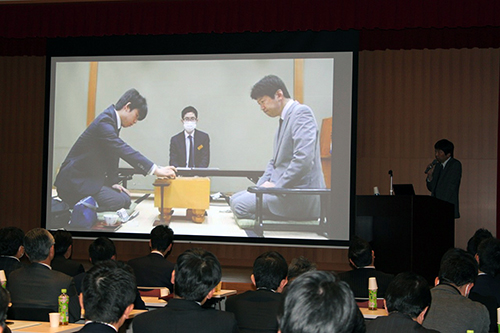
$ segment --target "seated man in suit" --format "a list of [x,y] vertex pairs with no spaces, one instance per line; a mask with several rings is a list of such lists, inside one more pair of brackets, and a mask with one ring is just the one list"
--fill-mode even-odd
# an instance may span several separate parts
[[436,285],[431,291],[432,298],[431,305],[423,322],[423,326],[444,333],[467,332],[467,330],[472,330],[476,333],[485,333],[489,331],[490,320],[487,308],[483,305],[468,298],[470,291],[474,285],[474,282],[478,273],[478,268],[477,263],[471,255],[462,249],[455,248],[447,251],[442,257],[438,276],[436,279]]
[[479,274],[470,292],[469,298],[473,300],[481,303],[487,307],[490,315],[490,331],[497,331],[497,308],[500,307],[500,280],[494,277],[500,273],[500,240],[493,238],[487,238],[480,243],[475,258],[478,262],[479,270]]
[[62,272],[68,275],[73,277],[79,274],[84,272],[84,268],[82,264],[76,261],[70,259],[72,252],[72,246],[73,242],[71,232],[64,230],[56,230],[53,234],[55,241],[55,255],[51,263],[52,269]]
[[136,288],[135,279],[130,270],[125,268],[125,264],[110,260],[99,263],[95,265],[88,271],[83,280],[82,291],[79,298],[81,306],[85,311],[85,325],[79,332],[103,332],[116,333],[128,317],[134,306],[133,304],[136,296]]
[[477,230],[476,231],[472,237],[468,240],[467,247],[467,252],[469,252],[474,257],[477,253],[478,248],[480,243],[484,240],[489,238],[493,238],[493,236],[489,230],[482,228],[481,228]]
[[24,232],[20,229],[16,227],[5,227],[0,230],[0,270],[4,270],[7,278],[8,279],[11,272],[19,268],[23,267],[23,265],[20,261],[25,252],[23,244]]
[[88,196],[92,196],[98,204],[98,211],[113,211],[129,207],[131,203],[130,194],[128,190],[119,184],[118,174],[119,160],[122,159],[144,175],[152,174],[163,177],[175,178],[175,167],[161,167],[155,164],[130,146],[119,137],[120,129],[132,126],[146,117],[148,110],[146,100],[136,89],[130,89],[123,94],[115,105],[111,105],[99,115],[95,119],[78,138],[63,162],[58,173],[54,184],[57,189],[58,196],[70,206],[74,206],[79,200]]
[[172,275],[175,297],[169,301],[166,307],[136,316],[132,324],[134,333],[145,333],[165,331],[176,333],[193,332],[216,333],[225,333],[238,332],[237,324],[233,314],[213,309],[207,309],[202,307],[206,300],[211,298],[221,278],[221,269],[219,261],[211,252],[197,248],[192,248],[179,255]]
[[431,303],[431,295],[427,281],[422,277],[410,272],[398,274],[389,285],[386,294],[386,304],[389,316],[380,316],[373,320],[366,323],[367,332],[372,333],[427,332],[437,332],[437,331],[424,328],[421,324],[428,309]]
[[[262,111],[271,118],[280,118],[279,127],[275,133],[273,157],[269,160],[264,173],[257,183],[259,187],[270,187],[298,189],[317,188],[326,188],[320,159],[319,138],[319,132],[313,112],[309,107],[292,99],[283,81],[275,75],[268,75],[254,85],[251,92],[251,98],[257,101]],[[276,195],[264,194],[262,212],[263,218],[276,219],[291,219],[300,220],[318,218],[320,214],[320,197],[315,195]],[[230,201],[231,208],[237,218],[248,219],[255,219],[256,203],[255,195],[245,190],[232,195]]]
[[277,332],[278,328],[277,315],[280,307],[283,301],[282,291],[287,282],[287,275],[288,269],[287,264],[282,255],[274,251],[270,251],[262,254],[255,259],[253,266],[253,273],[251,276],[251,282],[258,288],[254,291],[251,290],[239,295],[229,297],[226,302],[226,311],[234,313],[241,333],[248,332]]
[[351,241],[348,252],[348,256],[350,264],[354,269],[350,271],[344,272],[339,274],[340,279],[348,283],[356,298],[368,298],[368,281],[370,277],[376,277],[378,288],[377,297],[384,298],[386,290],[394,275],[384,273],[375,269],[374,262],[375,257],[374,252],[368,242],[355,235]]
[[150,232],[150,241],[151,253],[146,256],[130,260],[128,264],[131,266],[135,273],[136,281],[138,286],[153,287],[167,287],[173,293],[173,286],[171,282],[171,276],[174,266],[175,265],[166,259],[167,255],[170,253],[173,245],[174,235],[173,230],[169,227],[165,225],[158,225]]
[[317,269],[316,264],[311,262],[306,258],[304,256],[300,256],[296,258],[293,258],[288,267],[287,281],[287,286],[296,278],[302,274],[308,271],[312,271]]
[[37,308],[50,309],[56,312],[58,311],[58,297],[61,293],[61,289],[66,289],[69,297],[69,321],[74,322],[80,319],[81,313],[76,291],[75,284],[72,277],[58,271],[52,270],[50,264],[54,256],[54,238],[50,232],[41,228],[35,228],[26,233],[24,240],[24,247],[27,255],[31,261],[30,265],[16,270],[11,273],[7,282],[7,288],[10,292],[12,305],[13,308]]
[[172,137],[170,141],[170,159],[169,164],[175,167],[206,168],[209,166],[210,158],[210,139],[208,134],[197,129],[196,128],[198,120],[198,112],[193,106],[188,106],[181,111],[181,120],[185,130]]
[[364,319],[356,303],[351,290],[345,282],[339,280],[336,275],[328,272],[320,271],[310,271],[301,275],[294,280],[287,289],[285,296],[284,304],[279,314],[279,328],[281,333],[310,332],[320,333],[341,332],[347,332],[358,333],[365,332],[365,326]]
[[[95,265],[100,262],[112,260],[116,260],[116,248],[113,241],[106,237],[101,236],[94,240],[89,246],[89,259],[92,264]],[[74,277],[77,291],[79,295],[82,291],[83,280],[87,274],[84,272]],[[134,303],[134,309],[146,309],[145,303],[143,301],[136,287],[136,297]],[[128,265],[126,266],[133,273],[132,269]]]

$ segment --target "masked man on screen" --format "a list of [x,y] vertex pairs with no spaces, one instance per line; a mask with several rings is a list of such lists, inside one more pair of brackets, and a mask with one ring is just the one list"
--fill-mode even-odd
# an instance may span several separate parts
[[[291,188],[326,188],[321,166],[318,127],[313,112],[309,107],[291,99],[286,86],[280,78],[274,75],[268,75],[254,85],[251,92],[251,98],[257,101],[261,109],[267,116],[279,118],[279,127],[275,135],[273,156],[267,165],[264,175],[257,181],[257,186],[266,187]],[[320,216],[320,196],[304,196],[298,195],[288,196],[263,194],[263,218],[292,218],[297,220],[315,218]],[[236,217],[255,219],[256,202],[255,195],[246,191],[242,191],[231,196],[230,205]]]
[[131,202],[129,190],[118,184],[118,173],[119,159],[122,159],[144,175],[153,174],[160,177],[175,178],[175,168],[158,166],[130,146],[119,137],[119,133],[122,127],[126,128],[145,118],[148,110],[145,98],[135,89],[130,89],[123,94],[115,105],[111,105],[98,116],[87,128],[76,141],[62,164],[55,183],[59,197],[71,206],[87,196],[92,196],[98,204],[100,211],[111,211],[129,207]]

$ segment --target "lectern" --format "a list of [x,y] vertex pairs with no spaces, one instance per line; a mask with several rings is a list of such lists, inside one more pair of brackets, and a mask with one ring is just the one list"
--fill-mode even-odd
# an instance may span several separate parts
[[375,264],[378,269],[387,273],[397,274],[406,271],[412,271],[423,276],[433,285],[439,270],[440,259],[448,249],[454,247],[454,208],[453,204],[428,196],[418,196],[405,195],[401,196],[356,196],[356,215],[355,234],[370,242],[375,253]]

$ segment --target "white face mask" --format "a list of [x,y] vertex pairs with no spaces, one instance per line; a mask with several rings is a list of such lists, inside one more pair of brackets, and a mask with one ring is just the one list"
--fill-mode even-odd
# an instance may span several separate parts
[[186,132],[191,133],[196,127],[196,122],[194,121],[186,121],[182,123]]

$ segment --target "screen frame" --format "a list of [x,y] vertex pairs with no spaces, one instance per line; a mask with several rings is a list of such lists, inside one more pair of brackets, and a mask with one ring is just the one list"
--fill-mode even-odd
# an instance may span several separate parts
[[[47,40],[45,120],[44,133],[44,155],[42,197],[42,227],[46,227],[48,215],[50,211],[49,204],[48,185],[50,130],[51,63],[52,57],[126,56],[155,55],[178,55],[275,53],[323,53],[345,51],[352,51],[352,77],[351,144],[349,212],[349,239],[354,235],[356,174],[357,105],[359,32],[352,30],[347,31],[321,32],[290,32],[211,34],[164,35],[158,36],[116,36],[55,38]],[[176,235],[176,241],[203,243],[234,244],[265,244],[307,246],[317,247],[328,246],[348,246],[349,240],[324,240],[267,238],[182,235]],[[142,240],[149,239],[149,234],[118,233],[94,231],[85,232],[71,231],[74,236],[80,238],[93,238],[101,236],[126,240]]]

